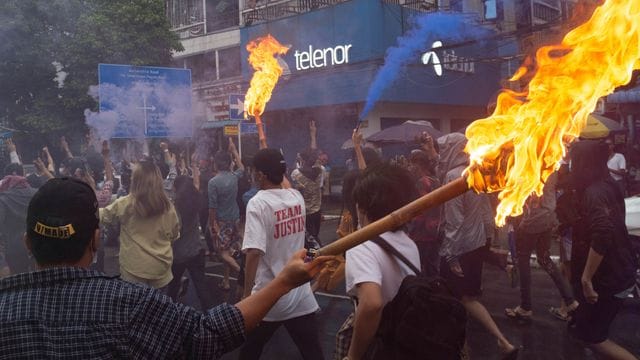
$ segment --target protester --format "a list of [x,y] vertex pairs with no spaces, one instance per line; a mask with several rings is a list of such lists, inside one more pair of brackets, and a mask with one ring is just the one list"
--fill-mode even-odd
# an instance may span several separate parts
[[[439,274],[440,259],[439,252],[442,239],[441,233],[442,229],[442,206],[437,206],[423,212],[411,221],[409,225],[409,235],[416,243],[418,247],[420,255],[422,274],[426,276],[435,276]],[[417,190],[419,196],[423,196],[438,188],[440,183],[436,176],[435,161],[428,153],[422,150],[413,150],[409,157],[409,169],[413,175]],[[428,137],[428,146],[432,147],[433,141],[431,137]]]
[[29,271],[33,264],[23,244],[23,239],[24,229],[23,225],[27,215],[27,208],[30,200],[36,191],[28,183],[24,175],[23,166],[17,163],[13,163],[6,166],[4,170],[5,175],[0,184],[0,239],[3,244],[4,252],[4,257],[11,273],[15,274]]
[[615,181],[624,196],[626,196],[626,179],[627,171],[626,160],[623,154],[620,153],[618,146],[614,145],[613,141],[607,139],[606,143],[608,146],[608,159],[607,164],[611,176]]
[[294,187],[300,191],[305,201],[306,221],[306,228],[308,235],[312,236],[314,240],[319,241],[319,235],[322,218],[321,210],[322,198],[322,190],[324,174],[324,169],[318,160],[318,152],[316,142],[316,131],[315,122],[311,121],[309,126],[311,141],[311,147],[299,153],[301,161],[300,167],[293,170],[291,176]]
[[[483,214],[487,207],[488,200],[485,195],[470,191],[445,203],[444,208],[445,219],[444,240],[439,254],[443,257],[440,271],[442,276],[462,303],[471,317],[475,319],[483,326],[496,338],[500,351],[506,359],[517,359],[519,349],[513,346],[502,333],[485,307],[479,301],[482,291],[482,271],[486,253],[486,244],[487,240]],[[440,155],[445,184],[462,177],[463,172],[469,163],[469,156],[463,151],[466,144],[466,139],[463,134],[453,133],[443,137]]]
[[[382,314],[382,309],[396,294],[404,277],[414,273],[410,268],[374,242],[368,241],[347,251],[346,256],[346,288],[349,295],[357,299],[356,311],[346,321],[340,331],[352,326],[353,332],[348,349],[336,348],[336,358],[341,358],[346,355],[350,359],[356,360],[364,357],[375,336]],[[415,198],[414,181],[409,173],[397,165],[381,164],[366,169],[360,177],[353,191],[360,226],[365,226],[385,216],[408,203]],[[416,268],[420,268],[420,259],[416,243],[400,228],[379,235],[380,237],[411,262]]]
[[[555,264],[551,259],[550,254],[551,240],[558,223],[556,215],[556,193],[557,173],[553,173],[547,180],[541,196],[532,195],[526,202],[524,214],[517,227],[515,235],[518,271],[520,276],[521,301],[519,306],[505,309],[506,315],[511,318],[522,320],[531,320],[533,315],[531,297],[531,277],[530,260],[531,254],[535,250],[538,264],[551,277],[563,300],[566,311],[571,312],[579,305],[575,300],[571,291],[569,283],[563,278]],[[563,320],[568,320],[568,315],[553,309],[551,311],[553,315]]]
[[605,359],[636,359],[633,355],[609,339],[609,328],[634,284],[637,263],[625,224],[625,208],[624,197],[618,182],[609,175],[610,169],[605,145],[592,141],[581,141],[573,145],[571,152],[571,168],[573,184],[577,193],[579,219],[573,228],[572,261],[572,284],[579,303],[570,323],[571,333],[584,342]]
[[[229,276],[231,270],[239,273],[240,267],[233,255],[239,250],[239,227],[240,215],[237,201],[238,183],[244,172],[244,166],[232,140],[229,138],[228,152],[221,151],[215,154],[215,164],[217,175],[210,180],[208,184],[209,208],[209,224],[212,232],[215,236],[216,246],[224,264],[224,277],[219,287],[224,290],[230,290]],[[238,170],[231,171],[232,159],[233,155],[233,161]]]
[[199,161],[200,184],[199,188],[200,196],[199,205],[200,209],[198,214],[200,227],[207,249],[205,254],[209,255],[215,251],[212,234],[209,225],[209,206],[208,183],[215,175],[213,168],[213,159]]
[[105,208],[100,209],[100,220],[108,224],[118,221],[121,227],[120,234],[120,251],[119,256],[121,277],[125,280],[143,284],[156,288],[164,288],[172,279],[171,267],[173,259],[173,253],[171,245],[179,236],[179,222],[175,209],[163,189],[163,181],[157,166],[148,161],[141,161],[134,166],[131,183],[130,194],[118,199],[113,203]]
[[172,270],[173,278],[168,287],[168,294],[172,299],[177,300],[181,284],[181,280],[185,270],[189,270],[189,276],[195,287],[196,292],[203,310],[210,307],[213,303],[210,289],[206,287],[205,264],[205,245],[200,236],[198,225],[198,208],[193,206],[200,198],[199,190],[200,180],[198,167],[193,165],[193,178],[185,175],[178,176],[174,181],[175,193],[175,207],[180,220],[180,237],[172,244],[173,254]]
[[235,305],[223,304],[204,312],[173,302],[153,289],[131,284],[88,269],[99,243],[99,226],[97,200],[92,189],[84,183],[74,179],[54,179],[44,185],[33,198],[28,208],[26,244],[38,264],[38,271],[14,276],[0,280],[0,355],[7,358],[18,358],[26,356],[37,358],[139,358],[168,359],[181,358],[216,359],[240,345],[248,332],[252,331],[280,297],[309,280],[327,258],[319,258],[310,263],[303,263],[304,251],[296,252],[292,258],[265,288]]
[[[261,190],[248,202],[246,223],[242,249],[246,254],[246,267],[244,293],[245,297],[264,289],[284,267],[288,258],[304,245],[305,235],[305,216],[304,199],[297,190],[283,187],[284,175],[286,171],[286,164],[280,152],[274,149],[262,149],[254,157],[255,178]],[[318,330],[316,312],[319,308],[308,283],[290,291],[275,304],[255,331],[249,335],[239,355],[240,359],[259,359],[264,346],[279,327],[284,325],[304,359],[323,359]]]

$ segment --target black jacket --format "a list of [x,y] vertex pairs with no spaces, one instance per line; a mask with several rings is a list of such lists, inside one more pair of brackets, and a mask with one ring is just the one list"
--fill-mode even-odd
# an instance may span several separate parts
[[579,283],[586,263],[590,248],[604,256],[603,260],[592,280],[595,290],[602,295],[614,295],[629,288],[634,284],[637,261],[633,251],[625,223],[625,207],[624,198],[614,181],[609,175],[606,166],[606,153],[600,145],[592,142],[582,142],[575,145],[572,151],[572,156],[576,188],[578,196],[578,213],[580,217],[573,228],[572,267],[573,284]]

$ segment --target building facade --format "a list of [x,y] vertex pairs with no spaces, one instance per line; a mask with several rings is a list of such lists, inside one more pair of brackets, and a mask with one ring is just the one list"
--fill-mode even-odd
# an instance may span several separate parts
[[[286,70],[275,89],[264,115],[270,146],[282,148],[289,163],[308,143],[307,129],[309,120],[315,120],[318,125],[318,145],[340,164],[350,153],[339,148],[349,138],[354,127],[361,121],[365,136],[384,128],[410,120],[426,120],[445,133],[462,129],[475,119],[486,116],[487,107],[501,87],[518,85],[501,82],[517,69],[528,46],[536,46],[533,40],[546,38],[533,34],[548,29],[544,26],[568,15],[566,1],[546,0],[506,1],[498,0],[176,0],[167,0],[167,13],[173,28],[181,37],[185,51],[175,54],[176,66],[190,68],[193,74],[194,98],[199,100],[198,117],[203,128],[215,128],[229,120],[229,95],[245,93],[253,70],[247,62],[246,43],[268,33],[291,48],[281,61]],[[384,62],[387,49],[397,45],[397,39],[412,29],[412,18],[437,11],[464,14],[474,25],[465,27],[466,34],[454,28],[424,42],[422,49],[402,67],[396,78],[388,81],[370,112],[362,117],[369,95],[369,88]]]

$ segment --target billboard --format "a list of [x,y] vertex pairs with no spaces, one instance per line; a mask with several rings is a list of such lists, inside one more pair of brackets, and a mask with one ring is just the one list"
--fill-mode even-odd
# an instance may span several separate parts
[[141,66],[106,64],[99,64],[98,70],[99,78],[99,115],[88,124],[97,129],[102,136],[111,138],[172,137],[191,137],[193,133],[193,123],[191,77],[191,71],[187,69]]

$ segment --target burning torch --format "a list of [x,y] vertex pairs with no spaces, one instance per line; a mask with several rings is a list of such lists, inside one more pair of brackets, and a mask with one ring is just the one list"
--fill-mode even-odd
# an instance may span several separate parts
[[250,54],[248,60],[255,71],[250,82],[250,86],[245,96],[245,116],[249,115],[255,118],[260,144],[260,149],[267,148],[266,135],[265,137],[261,116],[265,109],[267,103],[270,99],[274,88],[283,71],[277,60],[276,56],[286,54],[289,48],[281,44],[272,35],[265,35],[267,36],[258,38],[248,43],[246,48]]
[[[310,250],[307,256],[338,255],[382,233],[398,227],[424,211],[465,193],[469,188],[477,192],[499,192],[500,203],[497,209],[496,224],[503,226],[507,217],[521,215],[525,200],[532,194],[541,195],[545,181],[556,169],[565,152],[565,144],[577,138],[585,125],[588,115],[595,109],[598,99],[613,92],[615,88],[630,82],[633,70],[640,68],[640,1],[608,0],[597,8],[587,22],[570,31],[559,45],[541,47],[536,53],[536,69],[525,92],[502,91],[498,97],[495,111],[489,117],[475,121],[466,129],[467,145],[465,150],[470,156],[470,166],[464,171],[464,176],[424,196],[369,225],[318,250]],[[516,81],[528,72],[527,67],[522,67],[511,80]]]

